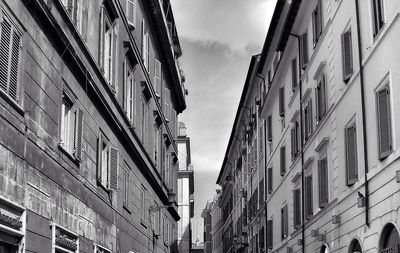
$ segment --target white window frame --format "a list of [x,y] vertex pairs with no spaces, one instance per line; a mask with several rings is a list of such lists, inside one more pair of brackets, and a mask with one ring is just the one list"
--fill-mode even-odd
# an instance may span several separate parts
[[[136,27],[136,20],[137,4],[136,0],[126,0],[126,18],[128,22],[128,25],[133,29],[137,28]],[[132,4],[132,13],[129,13],[129,5]],[[133,20],[131,20],[129,19],[130,15],[131,14]]]
[[109,249],[105,247],[98,244],[94,244],[94,253],[97,253],[98,250],[101,250],[101,253],[109,253],[113,252]]
[[[61,112],[60,135],[60,140],[59,144],[65,151],[71,155],[75,152],[75,139],[76,111],[74,108],[75,101],[71,97],[66,91],[63,91],[62,96]],[[65,111],[68,109],[68,112]]]
[[[52,237],[52,248],[51,252],[54,253],[57,251],[59,251],[65,253],[78,253],[79,251],[79,238],[78,234],[68,229],[53,222],[50,222]],[[57,245],[56,244],[56,230],[57,228],[62,230],[67,233],[76,238],[77,249],[74,251],[69,250]]]

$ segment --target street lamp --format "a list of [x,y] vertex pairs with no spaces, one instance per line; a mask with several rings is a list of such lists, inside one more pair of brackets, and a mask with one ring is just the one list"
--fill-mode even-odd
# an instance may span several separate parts
[[172,206],[175,201],[176,192],[175,194],[172,190],[173,189],[169,189],[168,193],[167,193],[169,205],[159,206],[150,206],[149,208],[149,212],[151,213],[158,212],[159,210],[168,208]]

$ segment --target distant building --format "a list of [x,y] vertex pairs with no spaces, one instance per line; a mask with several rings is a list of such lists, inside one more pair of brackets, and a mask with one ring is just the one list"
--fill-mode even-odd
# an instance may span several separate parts
[[201,215],[204,220],[204,253],[210,253],[212,252],[211,227],[211,213],[212,201],[208,201],[204,209],[203,210]]
[[157,252],[177,252],[177,228],[179,217],[176,201],[178,168],[177,117],[186,108],[185,89],[178,60],[182,53],[169,0],[103,0],[99,1],[73,0],[2,0],[0,6],[0,252],[14,253],[19,252],[68,253]]
[[192,226],[191,220],[194,214],[194,174],[193,167],[191,164],[191,159],[190,138],[187,136],[185,123],[179,121],[178,144],[179,163],[178,178],[178,193],[177,197],[178,205],[178,212],[181,218],[178,222],[178,248],[180,253],[189,253],[192,245]]
[[222,221],[221,217],[222,213],[220,206],[219,207],[220,195],[221,191],[218,189],[216,194],[214,197],[212,204],[210,213],[211,215],[211,233],[212,249],[212,253],[222,253]]

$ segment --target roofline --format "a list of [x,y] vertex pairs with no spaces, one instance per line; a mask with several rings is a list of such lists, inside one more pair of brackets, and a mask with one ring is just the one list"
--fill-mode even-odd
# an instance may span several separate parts
[[240,114],[242,110],[241,109],[245,101],[249,87],[250,87],[250,83],[252,75],[256,66],[257,61],[256,61],[260,54],[252,55],[251,59],[246,79],[241,96],[239,104],[237,110],[233,126],[231,132],[229,140],[225,154],[221,169],[218,177],[216,183],[219,184],[223,173],[224,172],[224,168],[227,162],[228,153],[229,153],[235,134],[236,129],[238,125],[239,121]]

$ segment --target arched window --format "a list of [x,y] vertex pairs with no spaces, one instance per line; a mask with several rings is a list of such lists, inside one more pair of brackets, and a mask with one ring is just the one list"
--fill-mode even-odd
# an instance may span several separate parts
[[361,246],[358,240],[356,239],[352,239],[354,240],[350,243],[350,247],[348,248],[350,248],[349,252],[352,253],[361,253],[362,251]]
[[400,239],[399,234],[396,228],[393,224],[390,223],[385,226],[381,235],[379,246],[379,252],[383,253],[390,252],[399,252],[400,248]]

